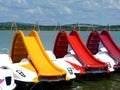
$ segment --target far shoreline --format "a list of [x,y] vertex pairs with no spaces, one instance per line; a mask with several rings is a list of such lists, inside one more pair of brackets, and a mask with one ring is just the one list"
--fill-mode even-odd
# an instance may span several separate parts
[[[58,25],[54,26],[56,25],[50,26],[46,25],[48,26],[35,24],[23,23],[19,23],[7,22],[3,22],[5,23],[0,23],[0,30],[12,30],[10,29],[15,30],[15,29],[20,30],[34,30],[32,29],[43,31],[56,31],[65,30],[70,31],[74,30],[83,31],[89,31],[96,30],[100,31],[104,30],[115,31],[120,31],[120,25],[109,25],[111,26],[107,25],[106,26],[102,25],[90,24],[72,24],[60,25],[56,26]],[[14,25],[15,23],[15,27]]]

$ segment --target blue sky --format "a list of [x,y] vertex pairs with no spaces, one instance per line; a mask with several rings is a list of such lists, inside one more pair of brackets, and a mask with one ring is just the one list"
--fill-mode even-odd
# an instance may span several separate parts
[[61,25],[65,24],[82,23],[93,24],[108,25],[106,24],[115,25],[120,25],[120,0],[0,0],[0,22],[14,21],[19,22],[31,23],[35,23],[37,20],[39,24],[46,25],[57,25],[57,24],[59,21]]

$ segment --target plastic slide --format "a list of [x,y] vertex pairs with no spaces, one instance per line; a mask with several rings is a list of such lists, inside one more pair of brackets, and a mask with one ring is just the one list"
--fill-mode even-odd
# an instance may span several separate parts
[[100,33],[96,30],[92,31],[88,38],[87,45],[88,49],[94,54],[96,54],[98,52],[99,48],[99,43],[101,42],[107,50],[112,57],[116,60],[120,62],[120,50],[118,46],[116,44],[112,38],[110,34],[107,30],[105,30]]
[[107,68],[107,64],[102,62],[95,58],[92,54],[87,48],[84,44],[78,32],[74,30],[69,34],[71,35],[68,35],[66,31],[62,30],[64,31],[61,31],[59,32],[57,37],[56,40],[54,48],[54,53],[57,58],[60,58],[66,55],[68,51],[67,52],[68,47],[68,43],[69,44],[77,56],[80,63],[82,63],[83,67],[86,69],[91,69],[89,68],[93,69],[97,69],[100,68],[98,69],[103,68],[101,69],[105,68],[103,69]]
[[108,51],[112,57],[120,62],[120,50],[118,46],[116,44],[112,38],[110,34],[107,30],[105,30],[101,32],[100,37],[101,40],[104,46]]
[[38,75],[39,80],[50,80],[54,81],[65,80],[65,78],[66,72],[60,68],[59,68],[56,66],[55,65],[49,57],[45,51],[45,50],[39,37],[39,36],[35,30],[32,30],[29,34],[28,36],[25,36],[23,32],[20,30],[18,30],[15,34],[12,46],[11,53],[11,58],[13,62],[14,63],[18,63],[22,60],[20,59],[26,58],[30,59],[31,64],[26,66],[23,67],[25,67],[32,71],[36,72]]

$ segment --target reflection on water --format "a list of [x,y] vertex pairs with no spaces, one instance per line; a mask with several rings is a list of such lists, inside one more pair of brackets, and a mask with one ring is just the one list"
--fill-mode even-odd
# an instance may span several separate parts
[[96,78],[95,75],[93,77],[92,75],[87,77],[87,76],[83,78],[74,80],[72,84],[71,85],[69,84],[64,83],[64,85],[62,82],[61,86],[59,83],[59,85],[48,82],[42,82],[38,84],[34,87],[33,86],[32,90],[120,90],[120,85],[119,87],[120,83],[120,73],[118,73],[114,74],[111,78],[99,77],[97,76]]
[[81,86],[80,87],[80,89],[77,89],[77,87],[76,88],[75,90],[120,90],[119,83],[120,85],[120,78],[119,74],[115,74],[110,78],[109,79],[105,77],[100,78],[102,77],[99,78],[98,76],[97,78],[90,76],[92,77],[87,80],[82,79],[79,81],[77,80],[76,86]]

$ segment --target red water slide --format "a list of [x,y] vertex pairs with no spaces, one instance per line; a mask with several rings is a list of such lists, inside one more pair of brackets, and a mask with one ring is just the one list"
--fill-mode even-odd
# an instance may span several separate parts
[[89,68],[94,69],[105,69],[107,68],[107,64],[102,62],[95,58],[92,54],[87,48],[84,44],[81,38],[79,33],[76,31],[75,30],[71,31],[70,35],[69,33],[69,36],[67,32],[63,30],[64,31],[61,31],[59,32],[57,38],[56,36],[55,46],[54,44],[54,49],[53,51],[57,58],[60,58],[67,54],[68,44],[69,44],[77,56],[79,61],[82,63],[84,68],[87,69],[91,69]]
[[103,44],[108,51],[111,55],[111,56],[120,62],[120,50],[118,46],[116,44],[112,38],[110,34],[107,30],[105,30],[101,32],[100,37]]
[[95,30],[91,32],[88,38],[87,42],[87,46],[90,51],[94,54],[96,54],[98,52],[99,46],[99,42],[101,42],[108,51],[111,56],[116,60],[120,62],[120,50],[118,46],[116,44],[112,38],[112,37],[109,32],[110,31],[104,30],[100,33],[96,30]]

